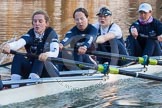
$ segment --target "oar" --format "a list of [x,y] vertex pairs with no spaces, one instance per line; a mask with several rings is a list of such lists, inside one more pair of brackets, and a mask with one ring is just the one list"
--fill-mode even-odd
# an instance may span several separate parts
[[[59,76],[59,72],[57,68],[55,67],[51,61],[46,61],[44,62],[45,66],[45,67],[47,71],[51,78],[52,77],[58,77]],[[32,54],[19,52],[12,50],[9,52],[12,54],[17,54],[22,55],[27,57],[32,58],[38,59],[38,55],[34,55]]]
[[[150,58],[146,55],[142,57],[137,57],[125,55],[118,54],[105,52],[97,51],[88,51],[85,53],[89,54],[105,58],[108,58],[113,57],[114,59],[118,58],[124,61],[126,60],[133,61],[140,64],[147,65],[162,65],[162,61],[152,58]],[[69,48],[65,48],[62,50],[71,51],[75,51],[73,49]]]
[[33,79],[29,79],[15,80],[8,80],[4,81],[0,80],[0,90],[2,90],[4,86],[18,84],[22,85],[20,84],[34,84],[43,83],[58,82],[58,83],[61,82],[65,82],[80,81],[88,81],[99,80],[103,80],[103,76],[74,76],[76,77],[72,76],[74,77],[57,77],[45,78]]
[[6,62],[8,63],[0,64],[0,67],[4,67],[8,66],[12,64],[12,62]]
[[129,76],[140,78],[154,80],[158,81],[162,81],[162,77],[159,77],[151,75],[144,74],[136,72],[132,72],[125,70],[119,69],[115,67],[109,67],[108,65],[104,64],[95,65],[93,64],[85,63],[77,61],[70,60],[66,59],[58,58],[49,58],[49,60],[51,60],[55,62],[55,63],[59,63],[63,64],[61,63],[66,63],[70,65],[74,65],[75,64],[79,66],[80,67],[85,67],[90,69],[94,69],[102,73],[107,74],[109,73],[114,74],[119,74]]
[[162,56],[151,56],[150,58],[152,59],[161,60],[162,60]]
[[46,78],[32,79],[28,79],[16,80],[12,81],[14,80],[2,81],[3,85],[7,85],[20,84],[36,83],[39,84],[37,83],[42,83],[57,82],[67,82],[78,81],[82,81],[97,80],[103,80],[103,76],[74,76],[76,77],[72,76],[74,77],[56,77]]
[[[132,72],[126,70],[122,70],[114,67],[109,67],[109,65],[107,64],[98,64],[98,65],[86,63],[77,61],[70,60],[61,58],[55,58],[51,57],[46,60],[48,61],[52,61],[57,64],[61,64],[65,63],[69,65],[77,65],[81,68],[85,68],[97,70],[97,71],[102,73],[105,74],[111,73],[112,74],[118,74],[130,76],[140,78],[148,79],[158,81],[162,81],[162,77],[161,77],[150,75],[140,73]],[[31,56],[35,57],[35,55],[33,56],[32,54],[28,54],[28,56],[33,57]],[[15,52],[17,51],[12,51]],[[20,52],[19,54],[21,54]]]

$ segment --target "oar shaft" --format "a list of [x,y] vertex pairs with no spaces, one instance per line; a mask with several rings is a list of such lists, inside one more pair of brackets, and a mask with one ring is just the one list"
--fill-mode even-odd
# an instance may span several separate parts
[[3,86],[8,85],[18,84],[22,84],[37,83],[42,83],[57,82],[66,82],[79,81],[83,81],[98,80],[103,80],[103,76],[76,76],[74,77],[59,77],[47,78],[43,78],[32,80],[34,79],[29,79],[15,80],[4,81],[0,82],[1,83],[3,83]]
[[[133,61],[138,62],[138,57],[129,56],[125,55],[118,54],[106,52],[96,51],[87,51],[86,54],[89,54],[101,57],[106,58],[110,58],[111,57],[115,59],[128,60],[129,60]],[[73,49],[69,48],[65,48],[62,50],[71,51],[75,51]]]
[[98,65],[87,63],[77,61],[69,60],[70,59],[56,58],[52,57],[47,59],[48,61],[52,61],[57,64],[64,64],[72,66],[77,65],[82,68],[82,67],[85,68],[98,70]]
[[87,51],[87,54],[90,54],[102,57],[106,58],[110,58],[111,57],[115,59],[119,59],[118,58],[124,61],[125,60],[129,60],[138,62],[138,58],[136,57],[124,55],[112,53],[105,52],[97,51],[93,51],[91,52]]
[[[48,60],[46,61],[51,61],[57,64],[64,64],[72,66],[77,65],[81,68],[85,68],[97,70],[101,72],[103,72],[105,70],[104,66],[100,65],[98,65],[87,63],[77,61],[66,59],[60,58],[50,57],[46,59]],[[13,54],[18,54],[29,57],[38,59],[38,55],[29,54],[27,53],[23,53],[11,50],[10,53]]]
[[12,62],[7,62],[9,63],[1,64],[0,67],[3,67],[8,66],[12,64]]
[[[115,59],[119,59],[125,61],[127,60],[136,62],[137,63],[145,65],[162,65],[162,62],[153,58],[150,58],[146,55],[142,57],[137,57],[125,55],[112,53],[107,52],[95,51],[88,51],[85,53],[89,54],[105,58],[110,58],[110,57]],[[65,48],[62,50],[71,51],[75,51],[73,49],[69,48]]]
[[157,65],[158,63],[158,65],[162,65],[162,61],[158,61]]
[[27,53],[23,53],[12,50],[9,52],[12,54],[17,54],[21,55],[32,58],[38,59],[38,55],[35,55]]
[[155,76],[147,74],[143,74],[138,72],[130,72],[122,70],[118,71],[118,73],[111,72],[109,73],[115,74],[119,74],[128,76],[132,76],[133,77],[146,79],[158,81],[162,81],[162,77]]

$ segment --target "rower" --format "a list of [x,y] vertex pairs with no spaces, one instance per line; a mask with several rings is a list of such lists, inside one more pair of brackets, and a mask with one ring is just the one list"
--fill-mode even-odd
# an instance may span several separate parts
[[146,55],[151,56],[160,56],[161,54],[161,48],[159,42],[162,42],[162,25],[160,21],[154,18],[153,19],[152,12],[152,8],[150,4],[146,3],[141,3],[138,9],[139,16],[138,20],[133,23],[130,27],[129,31],[130,35],[127,38],[126,44],[129,54],[129,55],[139,57]]
[[[76,24],[76,26],[75,26],[69,30],[66,34],[64,38],[60,43],[60,48],[61,50],[66,46],[70,44],[70,47],[74,49],[75,51],[71,52],[73,53],[66,51],[61,51],[59,55],[60,57],[77,61],[79,61],[94,64],[95,64],[95,61],[89,55],[85,54],[87,50],[95,50],[95,46],[94,48],[93,44],[95,40],[97,35],[97,31],[95,27],[88,23],[88,13],[86,9],[84,8],[78,8],[74,11],[73,16],[74,20]],[[76,70],[80,69],[79,67],[74,65],[75,66],[71,67],[66,66],[67,71],[68,70]],[[65,69],[60,66],[60,70],[61,70]],[[79,36],[77,39],[74,37]],[[64,67],[66,65],[65,63]]]
[[[97,28],[98,32],[98,36],[96,42],[98,46],[97,49],[97,51],[107,52],[119,54],[128,55],[126,48],[124,44],[121,28],[115,23],[113,23],[112,18],[112,12],[106,7],[102,7],[97,14],[98,18],[98,22],[94,24],[93,25]],[[109,62],[110,65],[121,65],[119,66],[126,64],[126,61],[119,60],[119,58],[117,58],[115,59],[110,57],[110,59],[101,57],[97,57],[97,59],[99,62],[100,63]]]
[[[12,53],[15,52],[11,50],[17,50],[23,47],[25,47],[27,54],[32,54],[39,55],[38,59],[34,58],[26,57],[23,55],[15,53],[15,55],[13,59],[11,70],[11,80],[17,80],[29,78],[32,79],[37,79],[41,77],[49,77],[48,73],[45,71],[44,70],[44,64],[48,57],[57,57],[59,52],[58,36],[57,35],[53,28],[49,27],[49,17],[45,11],[41,10],[38,10],[34,12],[32,16],[32,22],[33,28],[32,28],[24,35],[19,39],[16,41],[9,43],[5,44],[2,48],[3,52],[4,53],[8,54],[12,52]],[[17,87],[19,87],[19,85],[12,85],[12,88]],[[56,70],[55,72],[56,74],[54,75],[59,76],[59,74]]]

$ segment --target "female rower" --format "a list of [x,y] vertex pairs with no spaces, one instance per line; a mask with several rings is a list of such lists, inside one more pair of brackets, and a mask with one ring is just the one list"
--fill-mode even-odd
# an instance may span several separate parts
[[[11,50],[17,50],[23,47],[25,47],[26,52],[30,54],[40,55],[38,59],[32,58],[27,57],[27,58],[22,55],[16,54],[13,59],[11,70],[11,80],[19,80],[22,78],[27,78],[36,79],[40,78],[44,73],[45,76],[49,76],[43,72],[44,66],[44,60],[45,62],[48,57],[57,57],[59,52],[58,36],[57,35],[53,28],[49,27],[49,17],[46,12],[42,10],[37,10],[39,11],[35,11],[32,16],[32,22],[33,28],[32,28],[18,40],[14,42],[6,44],[2,48],[4,53],[9,54]],[[19,87],[19,85],[12,85],[12,88],[17,87]],[[58,74],[56,71],[56,76],[58,76]]]

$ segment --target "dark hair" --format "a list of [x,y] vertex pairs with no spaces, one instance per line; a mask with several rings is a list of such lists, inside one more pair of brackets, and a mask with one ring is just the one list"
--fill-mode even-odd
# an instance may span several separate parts
[[49,22],[50,19],[47,13],[48,12],[46,12],[42,10],[38,10],[34,12],[32,16],[32,21],[33,23],[34,16],[38,14],[40,14],[44,15],[44,17],[47,23],[48,22]]
[[75,18],[75,14],[76,12],[80,12],[84,13],[87,18],[88,18],[88,11],[84,8],[77,8],[74,12],[73,14],[73,18]]

